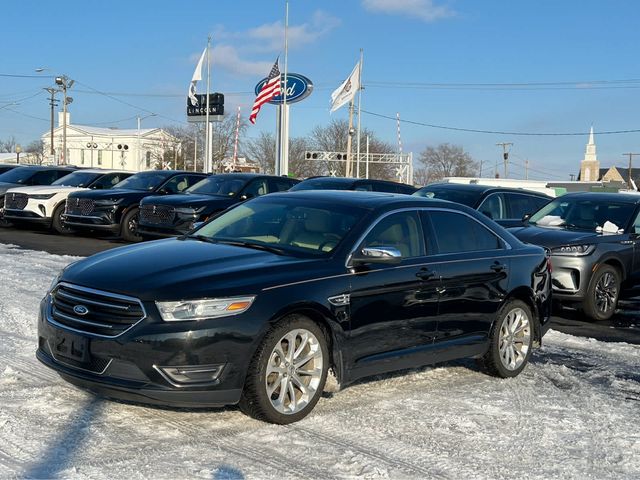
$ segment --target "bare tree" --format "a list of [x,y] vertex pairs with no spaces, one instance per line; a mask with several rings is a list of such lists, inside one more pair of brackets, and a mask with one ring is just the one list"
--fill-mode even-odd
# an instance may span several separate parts
[[421,152],[419,160],[423,165],[423,169],[417,169],[421,178],[425,183],[439,180],[445,177],[456,176],[464,177],[477,175],[478,165],[468,153],[464,151],[462,147],[445,143],[434,147],[429,147]]
[[31,164],[42,165],[45,157],[44,154],[44,142],[41,140],[36,140],[31,142],[23,149],[26,154],[24,163]]
[[0,140],[0,153],[10,153],[15,152],[16,141],[14,137],[12,136],[5,140]]
[[243,146],[243,155],[245,156],[251,161],[258,164],[262,173],[273,174],[275,170],[276,144],[275,135],[271,133],[261,132],[257,138],[248,140]]

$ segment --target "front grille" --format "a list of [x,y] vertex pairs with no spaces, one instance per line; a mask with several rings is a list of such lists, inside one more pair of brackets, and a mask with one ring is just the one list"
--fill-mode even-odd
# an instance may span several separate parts
[[79,331],[106,337],[114,337],[123,333],[146,316],[143,306],[138,299],[72,285],[61,282],[52,292],[51,318],[54,322],[73,329]]
[[148,224],[157,225],[172,225],[175,215],[175,208],[162,205],[142,205],[139,210],[140,216],[140,221]]
[[23,210],[27,206],[28,200],[28,195],[21,193],[8,193],[5,198],[5,208],[8,209],[19,210]]
[[89,215],[93,212],[94,208],[94,201],[90,199],[82,198],[73,198],[67,201],[65,213],[69,215],[80,215],[85,216]]

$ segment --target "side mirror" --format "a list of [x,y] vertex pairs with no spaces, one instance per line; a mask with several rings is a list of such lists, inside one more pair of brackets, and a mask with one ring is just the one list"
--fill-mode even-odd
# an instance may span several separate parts
[[245,193],[240,196],[240,199],[244,201],[250,199],[254,197],[254,195],[250,193]]
[[532,214],[528,213],[522,216],[522,222],[525,223],[531,218]]
[[388,246],[377,246],[375,247],[370,247],[364,248],[358,253],[354,254],[351,261],[352,265],[371,264],[399,264],[402,260],[402,254],[397,248]]
[[157,191],[157,193],[160,195],[168,195],[173,193],[168,188],[164,187]]

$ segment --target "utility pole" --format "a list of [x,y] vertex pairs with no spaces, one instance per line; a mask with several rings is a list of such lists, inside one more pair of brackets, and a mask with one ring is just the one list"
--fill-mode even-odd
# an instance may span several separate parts
[[508,165],[509,151],[509,147],[513,146],[513,142],[503,142],[499,143],[496,143],[496,146],[501,146],[503,150],[504,172],[504,177],[507,178],[508,174]]
[[525,161],[525,180],[528,180],[529,162],[527,158]]
[[54,109],[58,104],[55,98],[55,94],[61,91],[52,87],[50,87],[44,89],[51,95],[50,100],[50,154],[53,159],[55,155],[54,142]]
[[632,160],[633,156],[637,156],[640,155],[640,153],[636,153],[628,152],[629,153],[624,153],[623,156],[629,156],[628,171],[628,190],[632,190],[633,188],[635,191],[634,184],[634,183],[632,179]]

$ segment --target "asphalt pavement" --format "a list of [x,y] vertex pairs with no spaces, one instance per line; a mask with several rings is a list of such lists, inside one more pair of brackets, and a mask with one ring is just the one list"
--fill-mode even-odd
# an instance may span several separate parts
[[[620,308],[611,320],[599,322],[586,321],[579,311],[567,309],[557,312],[552,319],[552,328],[568,334],[594,338],[603,341],[640,344],[640,289],[637,296],[632,296],[619,302]],[[24,249],[44,251],[59,255],[88,256],[106,250],[129,244],[115,237],[106,238],[94,236],[68,235],[59,235],[43,229],[32,229],[0,228],[0,243],[16,245]]]

